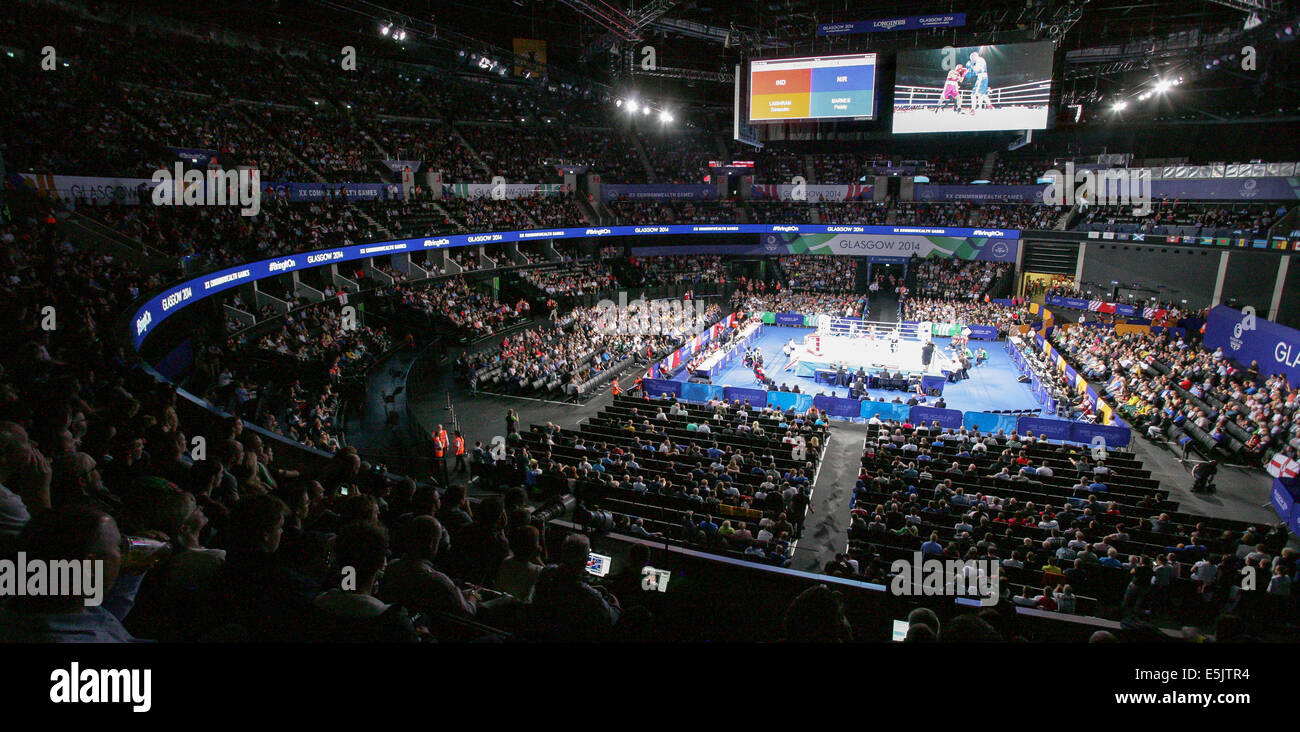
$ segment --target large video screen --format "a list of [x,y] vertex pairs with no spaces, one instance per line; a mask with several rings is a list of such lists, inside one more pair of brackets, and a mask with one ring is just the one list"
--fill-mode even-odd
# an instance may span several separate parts
[[840,56],[794,58],[751,61],[749,72],[749,120],[753,122],[787,120],[854,118],[875,118],[876,53]]
[[1048,125],[1054,49],[1050,41],[1033,43],[991,45],[899,52],[897,64],[892,129],[894,133],[921,133],[1045,129]]

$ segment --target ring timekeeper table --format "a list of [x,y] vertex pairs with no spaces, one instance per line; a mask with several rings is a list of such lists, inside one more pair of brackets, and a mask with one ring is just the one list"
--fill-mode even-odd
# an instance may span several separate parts
[[705,358],[694,370],[694,375],[711,380],[731,365],[739,354],[743,353],[744,348],[752,343],[762,323],[752,322],[741,328],[732,344],[728,347],[719,350]]

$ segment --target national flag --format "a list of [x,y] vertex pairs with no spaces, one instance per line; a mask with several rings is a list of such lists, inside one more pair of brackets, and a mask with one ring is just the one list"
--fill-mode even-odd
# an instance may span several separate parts
[[1296,477],[1300,472],[1300,463],[1282,453],[1276,453],[1268,463],[1266,467],[1268,473],[1274,477],[1287,479]]

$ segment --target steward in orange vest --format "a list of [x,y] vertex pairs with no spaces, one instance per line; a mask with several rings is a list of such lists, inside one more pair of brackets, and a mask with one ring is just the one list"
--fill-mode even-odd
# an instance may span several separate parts
[[465,441],[460,431],[455,431],[452,441],[453,453],[456,459],[454,470],[456,473],[468,472],[468,467],[465,456]]

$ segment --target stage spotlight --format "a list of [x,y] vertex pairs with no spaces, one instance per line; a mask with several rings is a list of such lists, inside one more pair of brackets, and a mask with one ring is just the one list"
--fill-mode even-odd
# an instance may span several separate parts
[[629,113],[635,113],[638,109],[638,103],[634,100],[628,100],[626,107]]
[[649,105],[643,105],[642,110],[645,115],[649,115],[653,111],[650,107]]
[[619,108],[623,106],[624,102],[621,98],[615,100],[615,106]]
[[1155,86],[1155,91],[1158,93],[1163,93],[1169,90],[1173,85],[1169,81],[1163,80],[1159,80]]
[[1112,106],[1112,110],[1116,112],[1121,111],[1127,108],[1127,102],[1123,100],[1115,101]]
[[381,36],[387,37],[389,34],[392,28],[391,24],[381,24],[380,31]]
[[659,114],[659,120],[664,123],[673,122],[673,117],[667,110],[662,110]]

